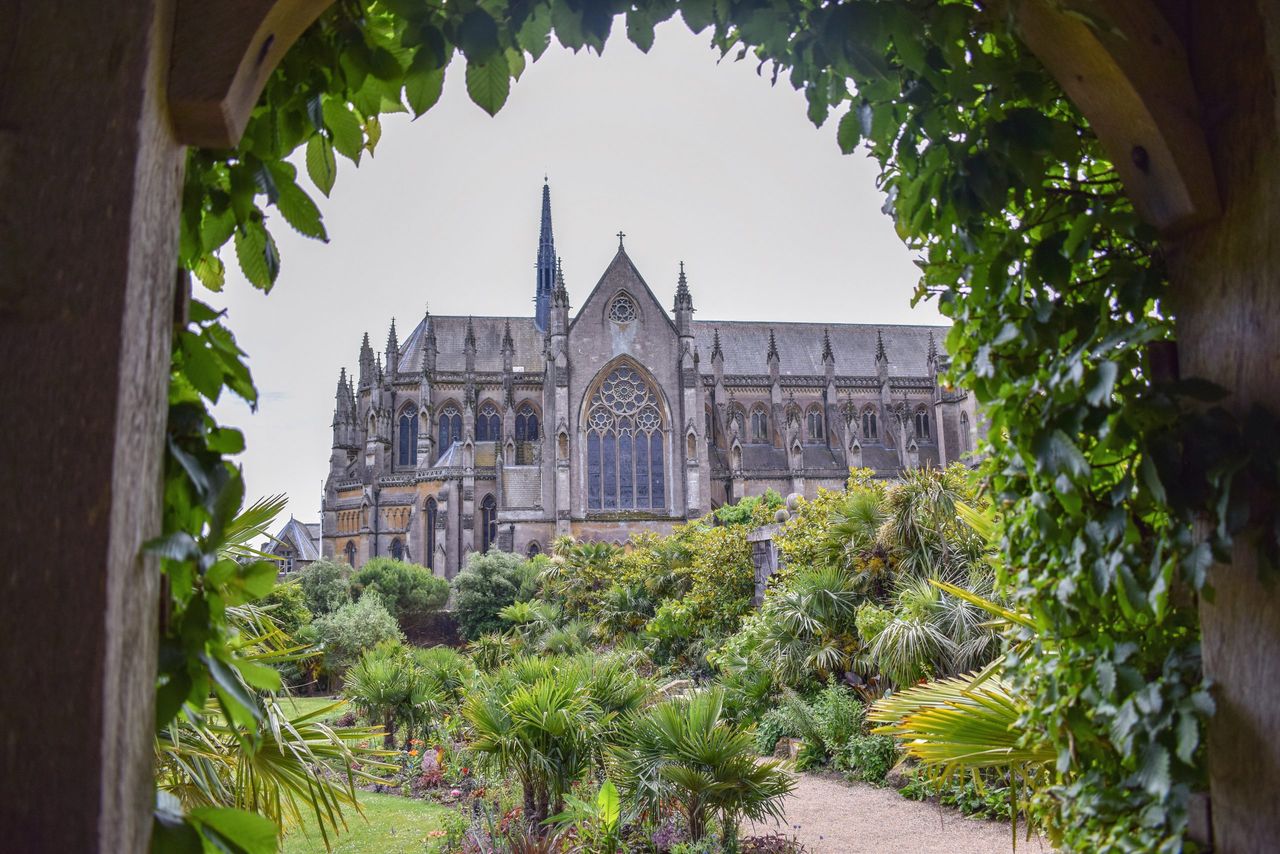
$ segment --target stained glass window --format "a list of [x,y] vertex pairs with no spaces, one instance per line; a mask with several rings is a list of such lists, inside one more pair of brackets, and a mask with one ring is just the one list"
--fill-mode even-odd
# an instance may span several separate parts
[[922,440],[928,440],[930,437],[930,423],[928,414],[926,410],[922,409],[916,412],[915,417],[915,427],[917,437]]
[[619,294],[613,301],[609,310],[609,319],[617,323],[628,323],[635,320],[637,316],[636,306],[630,297],[624,294]]
[[396,538],[391,541],[390,547],[391,557],[395,560],[402,561],[404,557],[404,548],[400,538]]
[[515,422],[515,438],[517,442],[533,442],[539,440],[539,421],[537,413],[533,406],[528,403],[523,403],[517,411]]
[[481,551],[486,552],[493,546],[497,539],[496,502],[495,497],[491,494],[485,496],[481,503],[481,529],[482,540]]
[[752,410],[751,419],[752,437],[755,442],[765,442],[769,441],[769,428],[767,411],[763,405],[758,405]]
[[344,549],[344,552],[346,560],[350,566],[354,567],[356,556],[356,547],[353,541],[348,541]]
[[824,421],[823,414],[820,408],[816,407],[811,407],[807,414],[807,428],[808,436],[811,441],[822,441],[825,435],[824,430]]
[[439,454],[443,455],[455,441],[462,441],[462,422],[461,415],[456,406],[450,404],[442,409],[439,419]]
[[491,441],[496,442],[501,440],[501,420],[496,408],[492,403],[486,403],[481,407],[477,417],[476,426],[476,441]]
[[878,437],[876,412],[869,408],[864,411],[862,416],[863,434],[864,439],[874,440]]
[[402,413],[398,421],[399,436],[398,447],[398,464],[403,466],[416,465],[417,460],[418,419],[416,409],[408,406]]
[[591,398],[586,423],[586,469],[588,510],[643,510],[660,509],[664,506],[665,486],[663,467],[663,423],[659,408],[659,399],[636,369],[625,364],[609,372]]
[[437,501],[433,498],[428,498],[425,504],[424,541],[424,562],[427,567],[433,569],[436,545],[436,528],[438,513]]

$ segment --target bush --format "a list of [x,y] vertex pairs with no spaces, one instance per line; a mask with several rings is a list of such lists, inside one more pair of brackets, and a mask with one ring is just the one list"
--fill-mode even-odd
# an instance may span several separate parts
[[318,619],[314,623],[319,640],[323,644],[327,661],[330,667],[336,669],[344,668],[354,662],[362,652],[388,640],[403,641],[403,636],[395,619],[383,604],[377,593],[370,591],[361,597],[359,601],[344,605],[337,610]]
[[724,525],[735,525],[758,524],[757,511],[762,508],[766,511],[775,511],[783,506],[784,500],[776,490],[770,488],[761,496],[750,496],[742,498],[734,504],[725,505],[715,510],[714,514],[718,522]]
[[856,614],[855,623],[858,634],[864,644],[869,645],[880,635],[893,619],[893,611],[870,602],[865,602],[858,607]]
[[856,778],[872,784],[882,784],[896,760],[895,744],[892,737],[884,735],[857,736],[850,741],[846,749],[847,762]]
[[278,625],[284,634],[295,640],[300,630],[311,623],[313,615],[307,604],[307,596],[300,584],[295,581],[277,584],[268,595],[258,603]]
[[866,720],[866,709],[853,693],[833,679],[814,699],[811,704],[814,723],[826,746],[827,752],[838,760],[846,751],[846,747],[856,738],[862,735]]
[[509,604],[534,598],[538,588],[538,566],[511,553],[492,550],[488,552],[471,554],[465,567],[452,582],[455,595],[454,608],[460,634],[468,640],[475,640],[485,633],[502,631],[508,626],[498,613]]
[[380,557],[369,560],[351,580],[352,598],[358,598],[366,591],[376,591],[403,627],[412,625],[446,603],[449,592],[449,583],[445,579],[437,577],[425,566]]
[[345,564],[341,564],[326,560],[320,560],[313,563],[299,574],[298,583],[305,595],[306,607],[317,617],[332,613],[351,601],[348,580],[350,576],[350,567]]

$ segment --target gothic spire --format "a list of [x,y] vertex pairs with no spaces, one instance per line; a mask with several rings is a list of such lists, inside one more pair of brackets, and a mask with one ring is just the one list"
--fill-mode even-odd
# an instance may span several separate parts
[[473,318],[469,316],[467,322],[465,331],[464,344],[464,349],[474,350],[476,347],[476,337],[473,322]]
[[514,352],[514,344],[509,320],[505,322],[504,331],[502,342],[502,352],[506,354]]
[[366,388],[374,379],[374,356],[370,344],[367,330],[363,336],[359,358],[359,385]]
[[878,362],[887,362],[887,356],[881,330],[877,330],[877,345],[875,357]]
[[539,331],[546,331],[555,283],[557,260],[553,236],[549,185],[544,175],[544,185],[542,191],[542,203],[540,231],[536,267],[535,316],[535,325]]
[[398,369],[399,357],[399,345],[395,322],[393,317],[390,327],[386,347],[386,370],[389,375],[394,376]]
[[834,363],[835,359],[828,329],[824,329],[823,338],[822,361],[825,363],[829,362]]
[[928,350],[927,357],[930,363],[936,361],[938,354],[936,343],[932,330],[929,334],[928,343]]
[[714,362],[717,358],[722,361],[724,357],[719,334],[718,327],[714,331],[711,358]]
[[681,260],[677,288],[675,296],[675,311],[686,310],[693,311],[693,304],[690,292],[688,288],[686,276],[684,269],[684,262]]
[[342,412],[347,402],[347,394],[348,386],[345,366],[340,369],[340,375],[337,384],[337,388],[335,396],[336,404],[336,412]]
[[779,361],[780,358],[776,342],[775,333],[771,327],[769,334],[769,342],[767,356],[767,361],[772,362]]

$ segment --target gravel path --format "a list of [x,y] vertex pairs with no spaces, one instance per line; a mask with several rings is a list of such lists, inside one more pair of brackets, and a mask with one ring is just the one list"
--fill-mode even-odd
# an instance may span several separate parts
[[[786,824],[743,825],[743,836],[779,832],[796,837],[814,854],[998,854],[1014,851],[1010,824],[974,819],[933,803],[910,801],[891,789],[884,789],[823,775],[799,774],[795,791],[786,799]],[[1050,847],[1035,837],[1028,841],[1020,826],[1017,851],[1029,854],[1048,854]]]

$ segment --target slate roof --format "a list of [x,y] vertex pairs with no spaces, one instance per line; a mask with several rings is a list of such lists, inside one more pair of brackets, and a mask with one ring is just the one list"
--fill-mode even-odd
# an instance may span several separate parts
[[724,358],[724,373],[729,374],[768,374],[767,354],[770,331],[776,335],[780,372],[783,376],[824,374],[822,358],[824,330],[830,335],[837,375],[872,376],[876,374],[875,356],[878,332],[882,333],[891,377],[928,376],[928,340],[931,333],[940,354],[948,328],[942,326],[801,323],[783,322],[697,320],[693,324],[696,342],[701,358],[701,371],[710,372],[713,337],[718,329]]
[[313,561],[319,559],[318,543],[320,534],[320,525],[316,523],[302,523],[292,517],[273,538],[265,543],[263,551],[275,553],[281,542],[287,541],[292,542],[297,550],[297,559],[303,561]]
[[[504,368],[501,349],[505,326],[509,321],[514,345],[513,365],[517,368],[523,366],[526,372],[541,372],[545,366],[543,351],[543,334],[537,330],[533,317],[478,317],[433,315],[429,319],[434,327],[437,344],[436,371],[451,372],[465,370],[465,339],[468,320],[472,322],[476,340],[476,370],[480,372],[499,372]],[[398,371],[403,374],[418,374],[422,371],[424,354],[425,319],[418,323],[400,347],[401,357]]]

